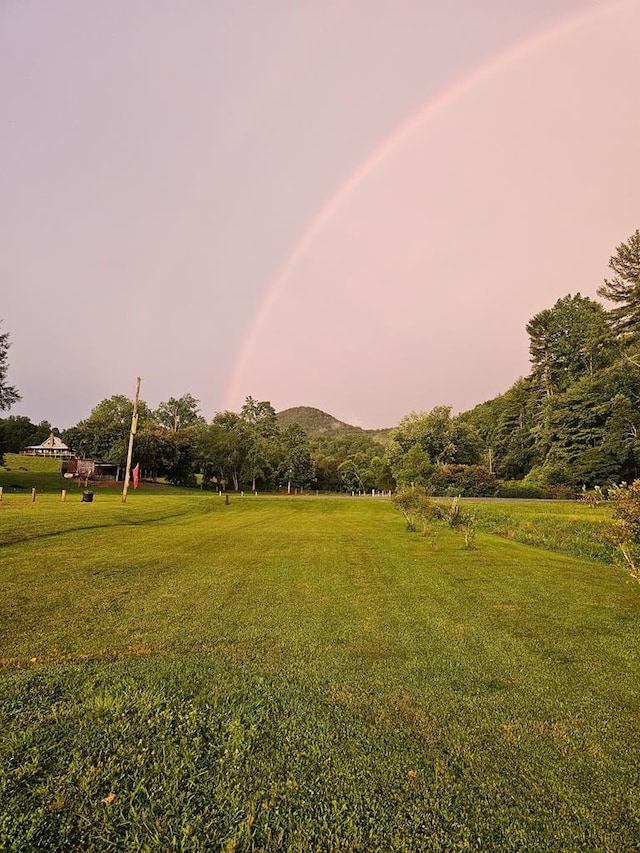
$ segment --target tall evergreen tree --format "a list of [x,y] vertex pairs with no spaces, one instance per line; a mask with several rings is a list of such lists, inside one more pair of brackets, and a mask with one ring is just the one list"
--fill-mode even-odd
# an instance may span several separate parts
[[0,410],[8,410],[13,403],[17,402],[21,399],[15,386],[9,385],[6,380],[7,376],[8,368],[7,356],[9,347],[9,333],[0,334]]
[[613,277],[605,280],[603,285],[598,288],[598,294],[617,305],[609,312],[615,330],[621,338],[636,340],[640,338],[640,229],[637,229],[626,242],[619,245],[608,264],[613,273]]
[[506,393],[499,398],[499,406],[495,406],[496,426],[492,444],[494,456],[492,466],[499,475],[507,479],[519,479],[525,476],[538,459],[540,441],[534,430],[541,422],[542,405],[531,380],[527,378],[518,380]]

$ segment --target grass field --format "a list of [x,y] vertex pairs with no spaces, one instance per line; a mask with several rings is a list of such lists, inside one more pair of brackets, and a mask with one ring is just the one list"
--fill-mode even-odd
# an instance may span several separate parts
[[640,586],[619,569],[480,533],[475,551],[464,551],[459,533],[435,525],[429,536],[405,534],[403,519],[386,500],[232,497],[230,505],[210,494],[132,494],[124,507],[117,495],[99,492],[91,505],[46,494],[32,504],[26,495],[8,495],[0,505],[0,657],[0,850],[178,851],[635,851],[640,849],[639,643]]
[[0,465],[0,485],[6,495],[30,493],[32,488],[36,488],[38,493],[60,493],[62,489],[72,489],[72,484],[61,475],[61,460],[31,457],[24,457],[17,454],[6,453],[4,457],[4,465]]
[[481,529],[516,541],[575,556],[609,563],[613,562],[615,547],[608,533],[611,519],[611,511],[607,504],[595,507],[576,501],[549,501],[505,501],[475,505],[473,509]]

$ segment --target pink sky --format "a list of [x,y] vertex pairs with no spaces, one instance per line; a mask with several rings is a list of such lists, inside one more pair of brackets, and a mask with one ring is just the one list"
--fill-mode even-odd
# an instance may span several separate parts
[[11,332],[10,377],[24,398],[11,412],[69,427],[107,395],[133,392],[136,374],[143,376],[142,395],[151,405],[188,391],[200,399],[204,415],[240,406],[248,394],[277,406],[316,405],[347,421],[370,427],[394,425],[405,413],[447,403],[460,411],[502,392],[529,368],[525,322],[569,291],[594,296],[614,248],[640,226],[640,95],[640,0],[600,3],[577,0],[450,0],[446,2],[234,2],[11,0],[0,5],[0,232],[1,330]]

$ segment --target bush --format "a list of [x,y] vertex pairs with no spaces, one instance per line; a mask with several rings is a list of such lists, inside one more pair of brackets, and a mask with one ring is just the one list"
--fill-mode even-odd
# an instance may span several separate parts
[[613,507],[613,517],[615,521],[613,532],[614,542],[617,546],[622,557],[633,575],[640,580],[640,568],[637,563],[638,557],[637,553],[640,542],[640,480],[636,480],[630,486],[625,483],[608,488],[609,500]]
[[423,486],[413,486],[400,489],[392,498],[392,502],[396,508],[400,510],[405,518],[407,526],[407,531],[412,532],[416,530],[416,525],[421,523],[425,533],[428,520],[433,516],[433,506],[427,493]]
[[552,463],[548,462],[541,466],[534,466],[525,477],[523,481],[523,486],[541,489],[553,486],[567,486],[574,482],[575,476],[564,463]]
[[475,547],[476,523],[477,519],[474,513],[464,510],[460,506],[460,494],[452,500],[451,504],[447,507],[441,504],[435,506],[432,513],[432,517],[445,521],[451,528],[457,530],[463,534],[464,538],[464,545],[465,549],[471,550]]
[[574,500],[576,497],[576,492],[572,487],[559,484],[557,485],[550,485],[543,488],[543,498],[550,500]]
[[542,482],[547,486],[566,485],[575,481],[575,476],[564,462],[557,462],[553,463],[545,463],[542,467],[541,472]]
[[585,485],[583,485],[580,500],[587,505],[593,507],[599,506],[607,500],[607,496],[598,484],[592,490],[588,490]]
[[496,495],[500,484],[495,475],[484,466],[476,465],[445,465],[437,468],[430,477],[428,484],[429,490],[433,495],[453,497],[457,495],[468,497],[491,497]]
[[476,518],[475,514],[469,512],[465,512],[459,524],[459,528],[464,536],[464,547],[468,550],[473,550],[475,547],[476,525]]

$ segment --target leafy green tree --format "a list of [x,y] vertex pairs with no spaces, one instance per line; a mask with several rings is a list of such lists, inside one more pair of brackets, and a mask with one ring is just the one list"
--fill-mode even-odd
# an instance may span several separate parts
[[169,457],[162,461],[164,474],[169,483],[176,485],[194,487],[196,483],[195,471],[196,467],[196,453],[192,427],[171,434],[171,442],[173,446],[173,458]]
[[[474,464],[480,461],[482,449],[482,443],[478,433],[474,426],[463,419],[451,417],[451,406],[437,406],[429,412],[413,412],[403,418],[397,427],[391,431],[386,457],[397,483],[420,482],[418,470],[425,476],[428,462],[439,465],[450,464]],[[405,464],[401,457],[417,445],[423,452],[422,456],[417,450],[413,450],[409,463]],[[417,478],[408,479],[413,469]]]
[[153,413],[154,419],[162,426],[175,433],[181,429],[193,426],[199,423],[204,423],[204,419],[201,415],[198,407],[199,401],[188,393],[179,398],[170,397],[166,402],[162,402]]
[[615,307],[608,314],[598,303],[579,294],[565,296],[551,308],[540,312],[528,323],[532,368],[530,376],[519,380],[505,393],[465,414],[460,418],[476,427],[485,447],[485,458],[498,475],[506,479],[523,479],[532,486],[565,485],[573,489],[635,479],[640,473],[640,352],[640,230],[619,247],[609,263],[613,275],[598,292],[615,303]]
[[287,484],[287,492],[290,493],[292,486],[301,487],[309,485],[313,479],[314,473],[309,443],[307,435],[303,428],[298,423],[293,423],[280,432],[280,448],[281,452],[280,473],[280,481]]
[[146,478],[164,477],[173,485],[195,486],[195,470],[196,461],[195,440],[191,429],[183,429],[175,432],[150,420],[137,434],[134,445],[133,462],[139,464]]
[[17,453],[25,447],[42,443],[52,432],[58,436],[60,432],[47,421],[42,421],[37,425],[32,423],[27,416],[10,416],[4,419],[0,419],[0,445],[4,447],[4,452]]
[[620,338],[637,340],[640,336],[640,229],[637,229],[626,242],[620,244],[608,264],[613,274],[612,279],[606,279],[598,289],[598,294],[616,305],[609,313],[615,330]]
[[159,476],[164,476],[166,469],[175,463],[175,446],[172,440],[174,433],[154,422],[150,422],[137,432],[134,448],[133,460],[134,464],[139,464],[144,473],[146,478],[155,479]]
[[546,416],[548,449],[542,461],[538,463],[538,485],[562,483],[579,489],[583,484],[589,487],[611,483],[619,479],[622,471],[635,468],[635,455],[636,449],[634,431],[638,425],[637,400],[625,393],[629,391],[631,369],[623,362],[619,362],[593,376],[587,376],[572,385],[564,393],[553,396],[546,404]]
[[493,472],[496,468],[499,444],[498,429],[504,413],[506,402],[505,395],[501,395],[493,399],[477,405],[473,409],[458,416],[458,421],[473,426],[480,440],[481,450],[481,461]]
[[337,467],[342,477],[344,487],[346,491],[367,491],[378,487],[376,481],[372,467],[373,458],[365,452],[361,451],[350,455]]
[[25,416],[10,416],[0,420],[0,458],[3,453],[17,453],[23,448],[32,444],[31,439],[36,426]]
[[316,481],[316,487],[323,490],[339,492],[344,488],[344,479],[339,469],[343,460],[331,453],[327,452],[321,448],[313,448],[311,452]]
[[194,449],[194,463],[197,469],[202,475],[202,482],[203,488],[208,488],[214,481],[221,489],[226,486],[224,441],[225,432],[224,428],[218,424],[207,424],[197,425],[189,430]]
[[256,489],[257,479],[267,482],[270,478],[277,461],[277,438],[279,434],[279,428],[275,410],[268,401],[257,401],[248,396],[241,410],[240,416],[247,426],[248,444],[246,460],[246,471],[251,480],[252,491]]
[[[63,433],[63,440],[84,457],[116,464],[124,464],[126,461],[129,436],[133,411],[133,401],[124,395],[115,395],[100,402],[92,411],[89,417]],[[138,428],[142,429],[151,418],[151,412],[144,401],[138,401]]]
[[333,491],[366,489],[370,488],[385,489],[393,487],[393,479],[387,463],[381,457],[383,446],[364,431],[357,429],[348,430],[327,430],[307,437],[309,444],[317,487]]
[[215,445],[215,452],[222,478],[226,481],[231,481],[235,491],[239,491],[242,476],[246,469],[251,448],[251,436],[246,422],[239,414],[229,411],[217,413],[214,418],[212,424],[216,429],[210,433]]
[[428,454],[419,443],[412,444],[405,453],[398,442],[391,441],[387,449],[387,458],[394,478],[399,487],[418,486],[425,486],[435,468]]
[[629,570],[636,579],[640,581],[640,568],[638,564],[638,553],[640,542],[640,479],[631,484],[623,483],[611,487],[608,492],[609,500],[613,507],[613,516],[614,520],[613,539],[619,550]]
[[395,482],[390,468],[383,456],[375,454],[371,459],[369,463],[369,468],[372,484],[377,489],[383,491],[387,491],[394,488]]
[[273,434],[278,431],[276,411],[269,401],[256,401],[249,395],[245,400],[240,412],[240,416],[251,426],[257,426],[259,425],[263,434]]
[[429,480],[428,488],[431,494],[449,496],[484,497],[495,496],[498,491],[499,483],[495,475],[482,465],[448,465],[436,467]]
[[406,523],[406,528],[408,532],[414,532],[419,523],[423,525],[424,532],[426,532],[428,520],[433,516],[434,508],[432,503],[424,487],[420,485],[408,487],[402,487],[398,491],[392,498],[392,503],[404,516]]
[[617,466],[617,474],[616,478],[628,482],[635,480],[640,473],[640,410],[637,404],[622,393],[617,392],[611,401],[610,413],[605,427],[602,444],[602,448],[608,455],[616,460]]
[[558,300],[552,308],[541,311],[530,320],[526,327],[530,340],[530,351],[532,366],[532,376],[543,386],[546,397],[563,390],[586,374],[590,375],[611,361],[612,351],[612,336],[606,313],[600,304],[578,293],[573,296],[568,295]]

